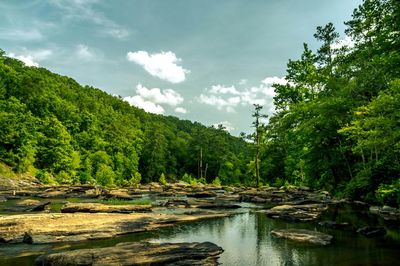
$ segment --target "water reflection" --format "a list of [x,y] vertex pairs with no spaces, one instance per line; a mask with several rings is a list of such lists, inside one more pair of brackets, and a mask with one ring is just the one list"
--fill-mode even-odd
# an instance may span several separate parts
[[315,229],[316,225],[308,224],[288,224],[267,218],[264,214],[247,213],[224,219],[211,220],[182,225],[171,229],[166,233],[161,233],[154,241],[160,242],[209,241],[221,246],[226,251],[221,255],[220,262],[224,265],[350,265],[397,265],[400,258],[398,244],[382,239],[369,239],[351,232],[331,231],[325,231],[334,235],[335,240],[330,246],[322,247],[304,244],[297,244],[286,240],[271,238],[270,231],[275,228],[288,228],[297,227],[311,229]]
[[[120,242],[143,241],[166,242],[199,242],[210,241],[220,246],[226,251],[221,255],[220,262],[224,265],[337,265],[343,266],[364,265],[397,265],[400,260],[399,229],[397,227],[388,231],[389,237],[382,239],[369,239],[352,232],[322,229],[316,223],[298,224],[291,224],[268,218],[264,213],[256,213],[248,212],[230,217],[213,219],[181,224],[170,228],[165,228],[150,232],[127,235],[112,239],[48,245],[8,245],[0,246],[0,265],[32,265],[33,261],[39,254],[51,251],[112,246]],[[316,229],[334,235],[334,241],[330,246],[322,247],[296,243],[271,237],[270,231],[278,228],[303,228],[312,230]],[[340,211],[334,216],[346,217]],[[354,224],[358,221],[343,220]],[[360,220],[360,216],[354,218]]]

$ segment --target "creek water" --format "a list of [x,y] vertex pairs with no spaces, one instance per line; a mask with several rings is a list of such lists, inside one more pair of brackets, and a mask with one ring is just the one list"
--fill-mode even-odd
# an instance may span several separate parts
[[[385,237],[377,238],[367,238],[352,231],[342,231],[322,228],[316,223],[289,223],[269,218],[264,214],[248,208],[243,212],[226,218],[219,218],[179,224],[171,227],[143,233],[131,234],[111,239],[70,243],[48,244],[44,245],[12,244],[0,245],[0,265],[8,266],[15,265],[21,266],[33,264],[35,258],[44,253],[76,249],[112,246],[121,242],[139,241],[162,242],[200,242],[209,241],[222,247],[224,251],[219,260],[222,265],[339,265],[343,266],[364,265],[399,265],[400,257],[400,231],[398,225],[389,225],[375,216],[371,215],[364,209],[347,205],[343,205],[327,213],[322,219],[340,222],[349,222],[358,228],[367,225],[384,225],[388,233]],[[273,238],[270,234],[270,230],[284,228],[301,228],[321,231],[333,235],[334,239],[329,246],[318,246],[296,243],[291,241]]]

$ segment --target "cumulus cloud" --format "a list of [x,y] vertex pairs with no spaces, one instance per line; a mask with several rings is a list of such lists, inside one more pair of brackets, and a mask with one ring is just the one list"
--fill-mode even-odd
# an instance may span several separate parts
[[7,54],[7,56],[21,60],[26,66],[30,66],[39,67],[39,62],[45,60],[51,56],[52,55],[52,51],[51,50],[43,49],[40,50],[28,51],[25,47],[22,52],[22,53],[17,54],[12,52]]
[[[162,90],[158,88],[153,88],[149,89],[140,84],[136,85],[136,91],[137,95],[124,98],[124,100],[133,105],[141,108],[148,112],[159,114],[161,114],[165,112],[164,108],[159,104],[164,104],[175,107],[182,103],[184,99],[180,94],[175,91],[171,89],[166,89]],[[183,113],[186,112],[186,108],[178,107],[174,111]]]
[[344,39],[341,39],[339,40],[335,43],[330,46],[332,48],[330,49],[338,50],[344,47],[353,48],[354,46],[354,42],[350,37],[346,35]]
[[147,112],[158,114],[163,114],[165,111],[163,107],[150,101],[148,101],[142,98],[141,96],[137,95],[135,96],[125,97],[124,100],[128,102],[131,105],[141,108]]
[[235,107],[257,104],[266,106],[269,111],[273,112],[274,108],[273,103],[273,97],[276,95],[272,84],[287,84],[287,82],[284,78],[276,77],[267,77],[257,86],[248,87],[243,89],[239,89],[234,86],[213,85],[210,89],[205,89],[205,93],[200,94],[198,98],[198,102],[216,107],[219,110],[223,110],[227,112],[235,112]]
[[218,128],[221,124],[225,130],[229,132],[233,131],[235,129],[232,124],[231,122],[227,121],[221,121],[221,122],[213,124],[212,126],[215,128]]
[[140,84],[138,84],[136,90],[136,91],[142,98],[153,102],[159,104],[166,104],[172,106],[176,106],[180,104],[184,101],[183,97],[178,93],[171,89],[166,89],[162,90],[158,88],[155,88],[149,89],[145,87]]
[[224,98],[220,96],[214,95],[209,95],[201,94],[199,98],[199,102],[202,103],[209,105],[214,106],[219,110],[224,110],[227,112],[235,112],[234,106],[235,107],[240,103],[241,99],[241,98],[237,96],[233,97]]
[[175,107],[175,112],[178,113],[186,114],[187,112],[187,110],[185,108],[181,107],[177,107],[176,109]]
[[184,81],[186,77],[186,74],[190,73],[190,71],[185,69],[181,66],[177,65],[181,62],[181,59],[176,57],[176,56],[172,51],[150,54],[145,51],[139,51],[135,52],[127,52],[127,59],[141,66],[151,75],[170,82],[173,83],[179,83]]
[[91,61],[97,59],[97,57],[95,51],[91,48],[86,45],[82,44],[80,44],[76,47],[76,51],[75,52],[78,58],[82,60],[89,61]]

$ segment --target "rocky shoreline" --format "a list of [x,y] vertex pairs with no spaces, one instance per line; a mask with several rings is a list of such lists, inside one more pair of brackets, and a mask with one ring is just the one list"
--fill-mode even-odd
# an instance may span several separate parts
[[[144,232],[175,225],[179,223],[231,216],[241,212],[242,206],[251,206],[251,210],[263,213],[269,218],[281,220],[290,223],[307,223],[321,221],[317,223],[323,228],[352,231],[368,237],[382,237],[387,233],[382,227],[372,227],[356,228],[349,224],[321,219],[329,208],[346,203],[346,201],[332,198],[327,191],[313,191],[307,188],[266,188],[258,189],[241,187],[199,186],[194,187],[182,182],[164,186],[154,183],[133,188],[109,189],[93,186],[67,186],[45,187],[37,185],[30,188],[16,188],[0,191],[0,199],[5,207],[1,210],[8,214],[0,214],[0,244],[21,243],[34,244],[87,241],[98,239],[110,239],[116,236]],[[106,261],[110,266],[123,264],[138,265],[142,262],[156,263],[164,255],[156,253],[160,250],[171,250],[171,254],[175,254],[171,245],[159,245],[144,243],[126,243],[114,247],[62,252],[55,254],[47,254],[37,260],[38,265],[72,265],[63,263],[70,260],[72,264],[82,261],[90,261],[90,265],[99,265]],[[218,256],[223,250],[211,243],[180,243],[178,248],[182,264],[160,260],[161,265],[216,265]],[[284,230],[277,228],[271,231],[271,235],[280,238],[320,245],[328,245],[333,237],[315,230],[293,229]],[[370,207],[371,215],[378,215],[391,220],[398,219],[399,211],[393,208],[383,207]],[[196,245],[213,246],[213,252],[196,260],[187,256]],[[144,251],[140,260],[133,261],[122,254],[130,254],[132,247]],[[61,205],[58,211],[54,211],[51,207],[54,202]],[[89,258],[84,254],[93,254]]]

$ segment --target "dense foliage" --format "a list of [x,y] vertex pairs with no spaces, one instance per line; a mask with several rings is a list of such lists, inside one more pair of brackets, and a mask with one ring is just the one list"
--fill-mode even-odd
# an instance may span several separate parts
[[331,22],[323,27],[318,27],[314,37],[321,42],[321,47],[315,52],[309,49],[308,45],[304,43],[304,51],[299,60],[290,60],[287,66],[287,85],[275,85],[275,98],[276,112],[267,126],[261,160],[261,173],[266,182],[281,184],[288,182],[294,184],[304,184],[318,188],[322,187],[346,196],[372,201],[376,199],[400,203],[399,179],[400,173],[400,2],[396,0],[365,0],[353,13],[351,20],[345,23],[347,27],[346,34],[354,41],[354,46],[339,45],[339,36]]
[[72,79],[52,73],[43,68],[28,67],[18,60],[6,57],[0,49],[0,162],[8,165],[18,172],[31,172],[44,183],[95,183],[103,185],[127,185],[153,181],[180,180],[184,175],[194,180],[198,175],[199,155],[202,148],[202,162],[207,168],[203,175],[203,181],[212,182],[217,176],[224,184],[249,182],[246,163],[250,160],[249,144],[228,134],[222,126],[216,129],[176,118],[150,114],[131,106],[120,98],[111,96],[102,91],[88,86],[82,87]]

